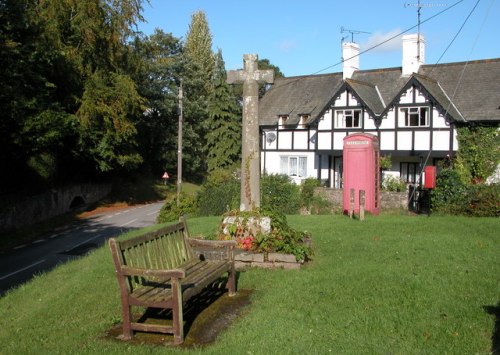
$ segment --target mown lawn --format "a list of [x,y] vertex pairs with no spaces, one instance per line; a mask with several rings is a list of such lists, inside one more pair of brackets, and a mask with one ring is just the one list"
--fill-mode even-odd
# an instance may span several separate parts
[[[398,354],[489,354],[493,343],[498,344],[499,333],[493,341],[495,322],[500,322],[490,311],[500,306],[500,220],[493,218],[383,216],[371,217],[362,222],[341,216],[289,216],[291,226],[312,232],[315,251],[314,260],[298,271],[270,270],[250,270],[240,274],[239,287],[254,290],[248,312],[219,336],[216,342],[202,349],[175,349],[158,346],[136,345],[109,340],[103,335],[112,327],[121,322],[119,295],[109,251],[106,246],[83,258],[61,266],[0,298],[0,354],[59,354],[79,353],[102,354],[144,353],[271,354],[297,353]],[[188,220],[191,234],[209,233],[216,228],[219,218],[197,218]]]

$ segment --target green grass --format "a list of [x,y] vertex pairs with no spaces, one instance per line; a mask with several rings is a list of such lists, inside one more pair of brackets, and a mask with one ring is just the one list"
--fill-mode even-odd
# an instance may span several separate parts
[[[500,245],[499,240],[500,220],[491,218],[435,217],[382,215],[378,217],[370,216],[363,222],[340,216],[289,216],[289,222],[293,227],[312,232],[315,251],[314,260],[298,271],[253,269],[240,274],[239,287],[253,289],[252,302],[246,315],[237,320],[208,348],[190,350],[127,344],[106,339],[104,333],[121,321],[119,294],[109,251],[105,248],[98,249],[86,257],[61,266],[0,298],[0,354],[82,353],[97,354],[147,353],[270,354],[294,353],[371,354],[487,354],[491,352],[495,319],[483,307],[500,306]],[[188,220],[191,234],[208,234],[216,228],[219,218],[207,217]]]

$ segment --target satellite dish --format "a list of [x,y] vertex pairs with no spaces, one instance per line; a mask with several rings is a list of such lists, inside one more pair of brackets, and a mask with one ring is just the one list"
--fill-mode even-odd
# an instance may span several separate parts
[[266,141],[269,143],[271,143],[275,141],[276,139],[276,134],[272,132],[271,132],[266,135]]

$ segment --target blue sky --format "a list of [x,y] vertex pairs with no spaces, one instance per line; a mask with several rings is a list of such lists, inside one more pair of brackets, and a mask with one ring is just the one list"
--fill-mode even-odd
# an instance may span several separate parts
[[[341,33],[341,28],[367,33],[354,34],[354,41],[360,44],[362,51],[388,38],[396,35],[417,25],[417,0],[353,0],[347,1],[327,0],[150,0],[150,4],[145,3],[143,15],[148,23],[140,23],[139,30],[149,35],[157,28],[178,37],[185,37],[194,11],[201,10],[205,12],[213,38],[213,50],[221,49],[228,70],[242,68],[244,53],[255,53],[279,67],[286,77],[307,74],[341,72],[341,38],[351,39],[351,34],[347,32]],[[430,64],[496,58],[500,57],[500,0],[421,0],[421,32],[425,37],[426,44],[425,63]],[[360,55],[360,69],[375,69],[401,66],[401,38],[396,39]],[[464,26],[449,49],[445,51],[462,26]],[[417,27],[405,33],[417,33]]]

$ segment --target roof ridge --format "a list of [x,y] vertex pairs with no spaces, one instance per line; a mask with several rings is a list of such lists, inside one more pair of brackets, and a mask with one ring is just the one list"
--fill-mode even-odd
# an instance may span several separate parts
[[420,66],[423,67],[435,67],[440,66],[438,67],[445,66],[449,66],[469,64],[489,63],[496,62],[500,62],[500,58],[492,58],[490,59],[482,59],[465,61],[455,62],[442,63],[432,64],[424,64]]

